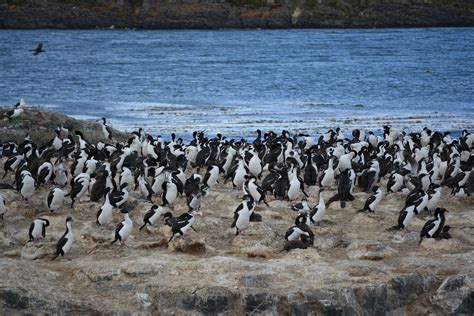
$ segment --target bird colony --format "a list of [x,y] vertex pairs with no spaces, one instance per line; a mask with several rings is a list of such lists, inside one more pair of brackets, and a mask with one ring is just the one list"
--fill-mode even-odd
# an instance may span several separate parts
[[[177,243],[208,242],[201,237],[220,239],[215,244],[223,247],[259,244],[260,237],[275,240],[278,247],[268,256],[264,254],[254,256],[270,257],[296,249],[311,249],[318,243],[319,233],[329,226],[333,235],[343,235],[373,225],[401,238],[413,232],[412,224],[415,219],[426,223],[416,230],[418,238],[408,245],[415,248],[429,239],[437,241],[451,238],[453,229],[463,228],[450,226],[450,218],[457,213],[442,203],[448,198],[473,203],[470,195],[474,189],[474,135],[465,130],[459,138],[426,128],[414,133],[394,130],[387,125],[379,135],[359,129],[345,135],[341,129],[331,129],[317,138],[309,135],[257,130],[253,139],[229,139],[220,134],[208,135],[200,131],[194,132],[191,141],[185,141],[172,133],[169,141],[143,133],[141,129],[131,133],[126,141],[115,140],[112,130],[103,117],[101,123],[102,142],[90,143],[80,130],[69,130],[61,125],[51,132],[52,138],[41,143],[34,143],[27,137],[20,143],[3,140],[0,151],[3,168],[0,201],[0,224],[5,230],[20,208],[29,210],[21,217],[25,223],[25,235],[29,244],[41,246],[53,225],[64,234],[48,244],[51,259],[74,255],[76,240],[88,237],[75,235],[75,225],[86,226],[95,248],[130,250],[127,240],[154,240],[165,248]],[[19,102],[4,118],[9,124],[21,119],[24,106]],[[358,218],[357,227],[344,225],[341,218]],[[344,238],[339,238],[339,244],[344,246]]]

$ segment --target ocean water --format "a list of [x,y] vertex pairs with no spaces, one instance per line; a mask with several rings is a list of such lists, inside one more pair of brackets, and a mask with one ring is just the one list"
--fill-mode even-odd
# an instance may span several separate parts
[[[252,135],[256,129],[281,131],[306,132],[315,135],[331,127],[339,127],[348,132],[354,128],[378,131],[385,124],[408,130],[418,130],[425,126],[444,131],[457,131],[474,128],[474,28],[432,28],[434,29],[266,30],[175,31],[97,30],[0,30],[0,105],[7,107],[23,97],[28,105],[36,105],[80,118],[91,119],[108,118],[112,126],[127,131],[142,127],[152,135],[166,135],[173,131],[186,138],[195,130],[204,130],[211,134],[219,132],[235,137]],[[29,50],[35,48],[38,42],[43,42],[46,53],[35,56]]]

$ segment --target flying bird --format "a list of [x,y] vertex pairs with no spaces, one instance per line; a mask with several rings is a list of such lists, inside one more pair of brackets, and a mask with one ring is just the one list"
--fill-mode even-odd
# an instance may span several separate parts
[[41,48],[43,48],[43,44],[41,43],[39,43],[37,47],[35,48],[37,49],[32,50],[30,50],[34,52],[34,55],[37,55],[43,52],[44,52],[46,51]]

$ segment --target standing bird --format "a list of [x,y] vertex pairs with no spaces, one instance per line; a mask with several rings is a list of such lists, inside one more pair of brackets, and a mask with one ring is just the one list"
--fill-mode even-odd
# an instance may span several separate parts
[[256,183],[256,177],[252,175],[249,180],[247,180],[243,188],[244,188],[244,194],[246,190],[252,197],[256,203],[259,203],[263,201],[269,208],[269,205],[265,199],[266,195],[262,188]]
[[334,159],[332,156],[329,160],[328,164],[327,169],[323,171],[319,178],[319,186],[322,188],[330,188],[332,185],[334,181],[335,172],[333,168],[333,165]]
[[322,189],[320,189],[319,194],[319,202],[318,204],[314,206],[310,213],[310,221],[312,224],[316,224],[321,222],[324,216],[326,211],[326,207],[324,199],[322,193]]
[[218,183],[219,172],[219,168],[217,165],[213,164],[212,164],[208,166],[207,171],[204,177],[203,182],[205,184],[209,187],[211,188],[217,184]]
[[45,237],[46,229],[49,225],[50,224],[48,220],[43,218],[36,218],[31,224],[29,230],[29,240],[28,242],[34,241],[35,242],[39,240],[40,239],[44,239]]
[[236,228],[236,236],[243,232],[243,231],[249,227],[250,219],[250,215],[251,215],[250,211],[253,207],[253,199],[250,195],[246,195],[241,203],[236,209],[234,212],[234,219],[231,228]]
[[17,108],[10,110],[4,113],[4,116],[9,120],[13,119],[14,118],[19,117],[24,111],[24,109],[20,108],[17,107]]
[[80,199],[88,189],[90,181],[90,177],[88,174],[84,173],[80,173],[79,175],[74,178],[73,179],[71,186],[71,191],[65,196],[70,196],[71,200],[72,200],[71,204],[71,208],[75,207],[74,206],[75,201]]
[[106,188],[105,191],[105,200],[103,204],[97,213],[96,220],[97,225],[102,225],[100,226],[106,225],[110,223],[112,219],[112,215],[113,207],[109,200],[110,195],[109,190],[110,192],[110,188]]
[[138,177],[136,185],[135,186],[135,190],[138,186],[140,192],[143,197],[152,203],[153,203],[152,198],[152,196],[154,192],[152,188],[145,178],[141,173],[139,177]]
[[339,178],[338,185],[338,190],[337,194],[330,198],[327,203],[326,207],[329,207],[330,204],[335,201],[339,200],[341,208],[345,208],[347,200],[348,201],[352,201],[355,199],[354,198],[351,193],[350,194],[352,184],[351,181],[350,177],[351,169],[347,169],[343,172],[342,172]]
[[116,242],[116,241],[120,241],[121,245],[125,245],[125,242],[131,233],[133,229],[133,223],[129,216],[128,211],[128,210],[124,208],[120,210],[123,215],[124,213],[124,220],[119,223],[116,228],[115,233],[115,239],[110,243],[112,244]]
[[41,53],[46,52],[46,51],[41,48],[43,48],[43,44],[40,42],[37,47],[33,50],[29,50],[35,52],[32,54],[37,55]]
[[66,231],[60,239],[57,244],[56,249],[56,253],[52,260],[55,260],[59,255],[63,256],[69,252],[72,247],[73,241],[73,234],[71,224],[72,220],[73,221],[72,217],[68,217],[66,220]]
[[422,240],[424,237],[429,238],[437,238],[442,231],[445,223],[445,217],[444,213],[449,211],[443,208],[436,208],[435,213],[435,219],[432,219],[426,222],[420,233],[420,239],[419,244],[421,244]]
[[109,139],[107,140],[112,140],[112,128],[111,130],[110,126],[106,125],[106,118],[103,117],[101,120],[102,120],[101,126],[102,128],[102,132],[105,138]]
[[51,212],[59,210],[63,205],[64,199],[64,191],[59,188],[53,188],[48,195],[47,200],[47,204],[48,208]]
[[196,187],[193,191],[193,192],[188,195],[187,199],[187,203],[189,210],[190,211],[194,210],[199,211],[201,204],[203,195],[199,187]]
[[406,206],[401,210],[398,219],[398,226],[395,226],[392,228],[397,229],[407,229],[408,226],[411,222],[415,214],[417,214],[415,208],[416,210],[416,205],[411,204],[413,205]]
[[167,206],[165,205],[173,206],[178,196],[178,188],[175,182],[169,177],[168,178],[164,183],[163,181],[162,188],[163,191],[162,196],[162,206]]
[[378,186],[374,186],[372,189],[373,194],[366,200],[365,204],[363,209],[358,212],[363,212],[367,211],[373,214],[376,208],[379,204],[382,199],[383,195],[383,191]]
[[138,229],[142,230],[147,224],[151,226],[162,216],[163,216],[164,209],[160,206],[156,205],[153,205],[150,209],[145,215],[143,221],[144,222],[142,226]]
[[26,171],[24,175],[23,173],[19,188],[22,198],[28,202],[26,203],[30,203],[31,199],[31,197],[33,194],[35,190],[36,184],[34,179],[31,175],[31,173]]

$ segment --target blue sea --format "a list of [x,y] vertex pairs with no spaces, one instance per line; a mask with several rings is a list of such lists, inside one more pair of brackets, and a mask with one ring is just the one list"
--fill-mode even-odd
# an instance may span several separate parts
[[[252,135],[256,129],[281,131],[306,132],[315,135],[331,127],[339,127],[348,132],[354,128],[377,131],[385,124],[408,130],[418,130],[425,126],[440,130],[457,132],[474,128],[474,28],[435,28],[429,29],[353,29],[162,31],[114,30],[0,30],[0,106],[10,106],[23,97],[28,105],[35,105],[84,119],[107,117],[113,127],[127,131],[142,127],[153,135],[166,135],[173,131],[185,137],[196,129],[238,137]],[[30,52],[41,41],[45,52],[36,56]]]

